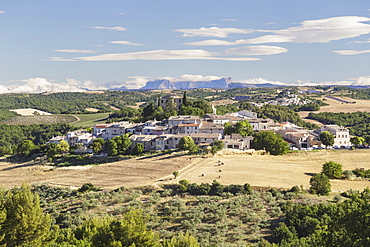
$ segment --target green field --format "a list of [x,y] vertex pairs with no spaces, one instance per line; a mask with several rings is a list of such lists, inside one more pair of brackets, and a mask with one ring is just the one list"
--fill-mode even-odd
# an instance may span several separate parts
[[93,114],[73,114],[81,120],[72,123],[73,126],[86,128],[87,127],[92,127],[96,124],[102,123],[106,123],[106,121],[109,115],[109,113],[97,113]]

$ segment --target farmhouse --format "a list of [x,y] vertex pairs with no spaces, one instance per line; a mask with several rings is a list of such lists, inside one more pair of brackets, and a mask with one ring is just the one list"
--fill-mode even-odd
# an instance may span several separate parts
[[320,130],[320,132],[327,131],[334,135],[334,137],[335,135],[333,147],[349,147],[351,146],[350,139],[349,131],[348,129],[343,127],[344,126],[332,125],[323,125]]

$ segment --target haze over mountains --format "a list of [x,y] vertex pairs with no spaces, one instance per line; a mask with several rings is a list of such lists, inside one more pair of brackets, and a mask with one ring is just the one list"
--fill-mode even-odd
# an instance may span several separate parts
[[235,81],[230,77],[205,76],[197,75],[184,75],[177,78],[160,78],[148,81],[143,77],[136,77],[131,81],[111,81],[100,85],[92,81],[80,81],[73,79],[68,79],[64,82],[57,82],[43,78],[32,78],[25,80],[19,81],[19,84],[5,85],[0,85],[0,94],[11,93],[32,93],[55,92],[79,92],[100,90],[151,90],[174,89],[185,89],[208,88],[223,89],[240,88],[244,88],[290,86],[315,86],[319,85],[326,86],[346,86],[358,88],[370,88],[370,76],[364,76],[347,80],[330,82],[331,81],[323,82],[301,81],[300,80],[288,83],[260,78],[254,78],[241,81]]

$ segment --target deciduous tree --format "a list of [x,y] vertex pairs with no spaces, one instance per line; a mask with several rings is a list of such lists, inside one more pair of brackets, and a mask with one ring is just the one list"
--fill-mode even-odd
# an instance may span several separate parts
[[320,133],[320,139],[322,143],[326,146],[326,149],[328,146],[332,146],[334,143],[334,135],[327,131],[324,131]]

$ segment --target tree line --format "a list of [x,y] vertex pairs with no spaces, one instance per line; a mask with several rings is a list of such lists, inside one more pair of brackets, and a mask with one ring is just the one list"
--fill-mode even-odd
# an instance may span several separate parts
[[335,124],[339,126],[343,126],[349,128],[350,133],[351,135],[360,136],[370,135],[370,113],[366,112],[340,113],[324,112],[318,113],[314,113],[310,112],[307,118],[316,120],[324,124]]

